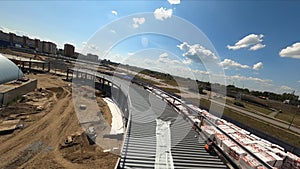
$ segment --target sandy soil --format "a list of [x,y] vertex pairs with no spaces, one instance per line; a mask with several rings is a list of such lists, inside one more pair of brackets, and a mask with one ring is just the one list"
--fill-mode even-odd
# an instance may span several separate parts
[[[38,89],[28,94],[26,98],[20,102],[14,104],[0,110],[0,120],[15,119],[20,119],[24,125],[24,129],[19,129],[10,134],[0,135],[0,168],[114,168],[117,159],[116,155],[109,153],[104,153],[101,148],[96,145],[90,145],[85,134],[79,124],[72,101],[71,86],[69,82],[63,81],[61,77],[43,74],[35,75],[32,74],[27,77],[38,79]],[[64,147],[64,140],[71,135],[76,135],[75,140],[73,145]]]

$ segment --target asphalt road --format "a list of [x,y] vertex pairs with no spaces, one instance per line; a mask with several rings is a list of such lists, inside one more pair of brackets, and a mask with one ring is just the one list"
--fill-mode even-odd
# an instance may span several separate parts
[[[261,115],[238,108],[227,104],[225,104],[225,107],[232,109],[239,112],[250,116],[258,119],[269,123],[283,128],[287,129],[289,128],[289,124],[276,120],[270,117],[266,117]],[[290,130],[296,133],[300,134],[300,129],[296,127],[292,126],[291,125]],[[210,99],[210,101],[214,102],[214,103],[222,105],[223,104],[219,102],[214,100]]]

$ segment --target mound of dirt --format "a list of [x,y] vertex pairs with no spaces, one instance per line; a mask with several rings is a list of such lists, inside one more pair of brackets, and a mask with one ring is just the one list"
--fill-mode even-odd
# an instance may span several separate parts
[[79,135],[75,135],[73,139],[73,143],[70,143],[70,145],[67,145],[64,143],[59,146],[59,149],[65,159],[73,163],[82,164],[87,164],[89,165],[93,163],[97,163],[97,161],[108,161],[108,162],[105,166],[108,168],[113,168],[115,164],[113,163],[112,162],[117,160],[118,156],[110,153],[104,152],[101,148],[96,145],[90,145],[90,144],[87,137],[85,133],[84,132]]

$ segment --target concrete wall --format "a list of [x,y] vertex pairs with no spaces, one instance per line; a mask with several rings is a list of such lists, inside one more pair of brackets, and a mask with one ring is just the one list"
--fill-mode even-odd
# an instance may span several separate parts
[[0,93],[0,105],[5,105],[11,101],[19,96],[21,96],[36,89],[37,87],[37,80],[35,79],[33,79],[23,84],[22,85],[7,91],[2,93]]

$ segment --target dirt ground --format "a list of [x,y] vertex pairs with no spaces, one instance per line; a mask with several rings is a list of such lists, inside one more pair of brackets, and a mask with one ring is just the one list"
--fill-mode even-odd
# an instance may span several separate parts
[[[117,160],[117,155],[102,151],[102,148],[96,145],[90,145],[87,138],[79,124],[72,101],[71,86],[70,82],[63,81],[61,77],[54,76],[47,74],[39,74],[37,75],[31,74],[27,77],[38,79],[38,87],[36,91],[28,93],[25,98],[7,107],[0,110],[0,121],[11,119],[21,119],[24,128],[16,130],[12,133],[8,134],[0,135],[0,168],[77,168],[114,168]],[[73,145],[65,147],[63,145],[66,138],[71,135],[75,135],[75,140]],[[105,107],[104,103],[101,107]]]

